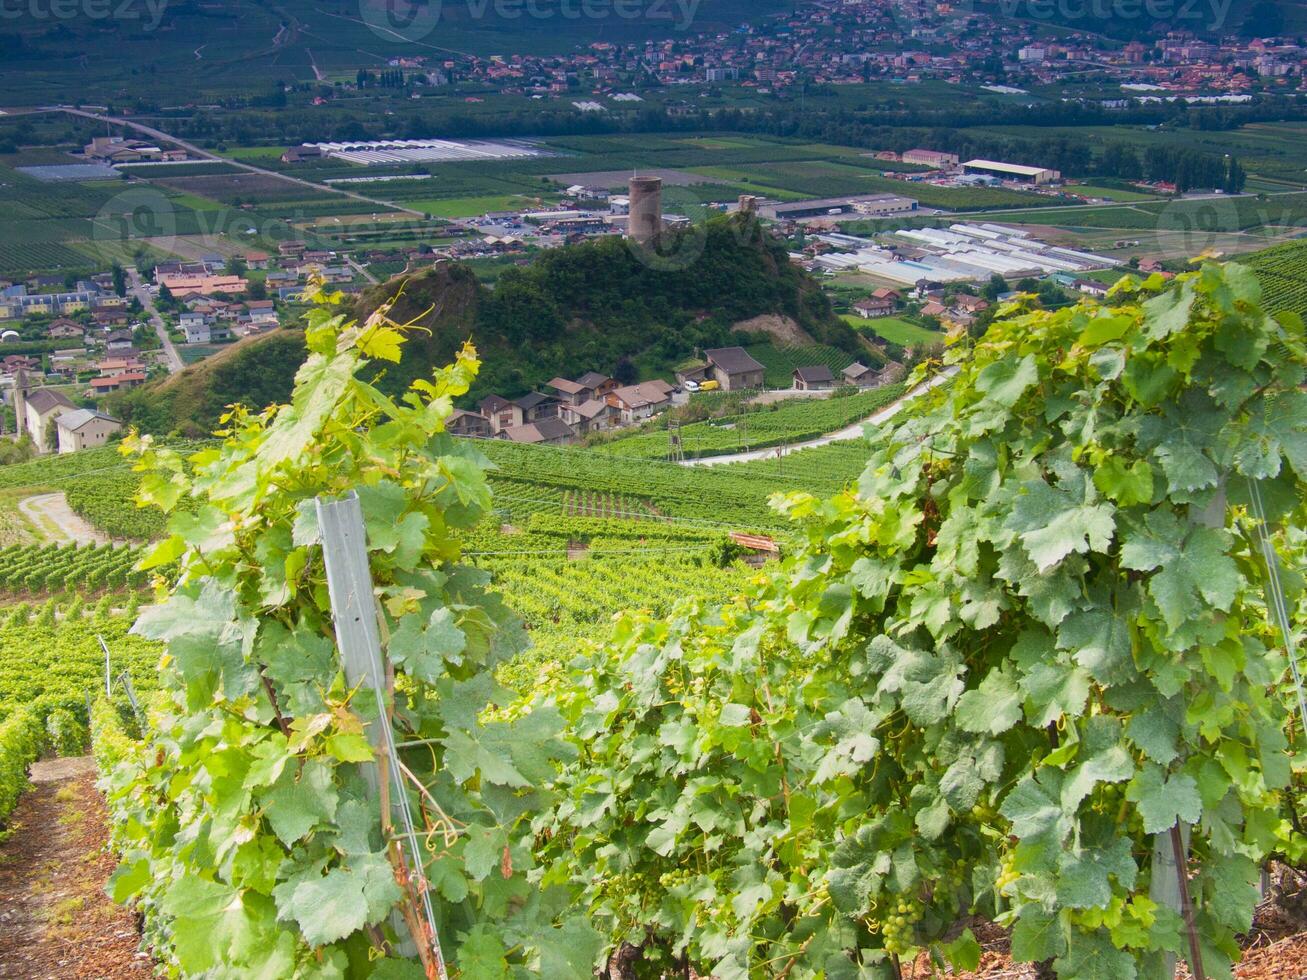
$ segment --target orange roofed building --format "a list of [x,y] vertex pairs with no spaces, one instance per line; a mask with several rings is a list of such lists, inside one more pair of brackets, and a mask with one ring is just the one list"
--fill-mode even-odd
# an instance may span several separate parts
[[186,275],[182,274],[170,275],[166,274],[158,277],[160,286],[166,286],[173,295],[178,298],[189,295],[209,296],[220,293],[236,295],[244,294],[249,283],[241,276],[221,275]]

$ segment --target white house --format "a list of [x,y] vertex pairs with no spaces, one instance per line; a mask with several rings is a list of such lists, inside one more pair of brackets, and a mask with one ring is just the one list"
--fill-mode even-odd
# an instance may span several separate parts
[[207,319],[202,313],[192,312],[186,312],[179,315],[179,325],[185,336],[186,344],[208,344],[211,340],[211,329]]
[[56,423],[59,453],[64,454],[104,445],[111,435],[122,429],[122,423],[108,415],[89,409],[80,409],[65,413],[57,418]]

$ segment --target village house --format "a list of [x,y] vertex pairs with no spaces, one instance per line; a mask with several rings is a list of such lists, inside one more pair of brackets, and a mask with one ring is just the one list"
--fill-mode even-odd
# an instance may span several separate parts
[[490,422],[486,417],[478,413],[460,409],[456,409],[445,422],[446,431],[452,435],[464,437],[484,438],[492,435]]
[[985,298],[964,293],[960,293],[953,299],[953,309],[959,311],[971,314],[978,313],[989,308],[990,304]]
[[620,422],[621,416],[619,408],[605,400],[593,398],[578,405],[563,403],[559,409],[559,418],[571,425],[580,434],[603,431],[613,428]]
[[94,395],[100,395],[120,390],[128,390],[145,383],[146,379],[145,373],[140,371],[126,371],[92,379],[90,383],[91,390]]
[[58,453],[63,454],[103,445],[108,441],[110,436],[120,431],[123,427],[120,421],[100,412],[89,409],[80,409],[62,414],[56,421],[58,444]]
[[82,340],[85,336],[85,328],[75,321],[65,318],[58,318],[51,322],[46,331],[48,337],[52,339],[71,339]]
[[943,304],[937,301],[931,300],[923,305],[920,312],[922,316],[940,318],[947,314],[948,310]]
[[631,424],[646,419],[671,404],[671,397],[674,387],[661,379],[656,379],[634,385],[621,387],[607,394],[605,399],[608,404],[618,410],[622,423]]
[[578,405],[595,398],[602,399],[617,387],[616,381],[598,372],[590,371],[574,381],[562,378],[555,378],[546,385],[559,393],[559,400],[564,404]]
[[43,453],[51,451],[54,447],[47,437],[47,428],[62,415],[75,410],[76,406],[61,392],[50,389],[39,389],[25,395],[25,415],[24,428],[29,433],[38,452]]
[[707,363],[707,373],[724,390],[729,391],[763,387],[766,368],[740,347],[728,347],[704,351],[704,357]]
[[559,404],[557,398],[537,392],[533,392],[512,401],[521,410],[523,423],[533,423],[542,419],[558,417]]
[[134,333],[130,330],[116,330],[109,333],[105,339],[106,350],[112,353],[130,350],[134,345]]
[[870,297],[857,301],[853,307],[854,314],[867,319],[879,318],[891,315],[895,308],[895,304],[890,299],[878,299],[874,297]]
[[492,433],[498,435],[506,429],[524,425],[523,411],[520,406],[498,395],[490,395],[477,404],[481,415],[489,421]]
[[186,344],[206,344],[210,342],[211,338],[210,326],[207,318],[203,313],[188,311],[179,315],[179,327],[183,332]]
[[825,365],[798,367],[793,373],[793,389],[803,391],[829,390],[835,387],[834,376],[829,366]]
[[499,433],[500,438],[504,438],[516,443],[526,444],[563,445],[574,442],[577,434],[570,426],[559,418],[545,418],[536,422],[506,428]]
[[871,387],[875,385],[876,372],[871,368],[857,361],[842,370],[842,377],[845,383],[865,387]]
[[1103,283],[1092,280],[1082,279],[1078,279],[1074,281],[1073,286],[1080,292],[1095,298],[1101,298],[1106,296],[1110,287]]

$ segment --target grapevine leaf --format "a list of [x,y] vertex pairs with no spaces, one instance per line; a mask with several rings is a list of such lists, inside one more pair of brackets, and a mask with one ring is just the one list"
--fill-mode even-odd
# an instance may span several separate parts
[[1203,907],[1214,919],[1238,933],[1247,933],[1252,925],[1253,910],[1258,900],[1257,884],[1259,873],[1256,864],[1248,858],[1238,855],[1223,855],[1220,859],[1204,862],[1198,886],[1203,892]]
[[470,779],[479,772],[483,779],[490,783],[520,788],[530,786],[529,782],[514,765],[510,748],[492,735],[488,728],[479,726],[470,732],[458,731],[451,732],[444,740],[445,750],[445,765],[456,781],[461,782]]
[[1216,444],[1216,439],[1221,423],[1221,415],[1206,395],[1191,390],[1185,394],[1178,405],[1169,406],[1162,416],[1148,415],[1140,423],[1140,444],[1151,448],[1160,463],[1173,497],[1182,503],[1191,499],[1194,492],[1217,485],[1218,471],[1208,453]]
[[173,921],[173,943],[178,962],[187,973],[200,974],[241,958],[241,954],[254,946],[258,933],[255,915],[245,902],[242,893],[224,883],[187,875],[173,882],[164,894],[161,903],[162,909]]
[[968,810],[974,805],[984,786],[984,781],[978,771],[973,758],[967,755],[954,763],[946,772],[941,780],[939,789],[942,799],[956,812]]
[[133,862],[120,864],[111,875],[106,886],[106,891],[115,903],[124,904],[139,894],[152,881],[152,873],[149,860],[142,858]]
[[1000,809],[1001,814],[1012,823],[1012,834],[1023,839],[1048,838],[1061,842],[1070,828],[1070,820],[1061,803],[1062,777],[1056,769],[1042,769],[1037,774],[1024,776],[1004,799]]
[[314,759],[306,761],[300,771],[292,767],[286,768],[271,788],[261,794],[265,817],[280,840],[288,846],[299,840],[320,823],[329,822],[337,812],[338,796],[330,766],[323,761]]
[[314,442],[318,433],[353,380],[357,359],[347,356],[326,357],[317,353],[309,356],[296,374],[292,405],[282,407],[269,429],[267,438],[259,451],[260,461],[270,468],[300,457]]
[[1042,962],[1060,955],[1065,948],[1065,942],[1058,918],[1033,903],[1022,907],[1011,934],[1011,955],[1015,962]]
[[976,388],[987,395],[985,399],[1005,408],[1011,408],[1027,390],[1039,382],[1037,363],[1033,354],[1028,354],[1019,360],[1007,358],[988,364],[976,378]]
[[424,626],[419,616],[406,616],[392,635],[387,649],[393,661],[411,675],[430,684],[438,683],[448,667],[461,664],[461,655],[467,647],[467,636],[455,622],[452,610],[443,606],[433,612]]
[[1108,498],[1123,507],[1149,503],[1152,499],[1154,482],[1152,466],[1145,460],[1137,460],[1128,466],[1122,458],[1114,455],[1107,458],[1095,469],[1093,478],[1095,486]]
[[1149,763],[1137,774],[1127,788],[1127,799],[1137,804],[1146,834],[1154,834],[1169,830],[1179,822],[1196,823],[1202,816],[1203,807],[1197,785],[1192,777],[1184,773],[1167,774],[1160,766]]
[[1237,593],[1241,580],[1237,566],[1229,556],[1229,535],[1222,530],[1203,526],[1185,525],[1174,513],[1159,510],[1147,514],[1143,526],[1133,525],[1121,548],[1121,560],[1124,568],[1155,573],[1149,578],[1148,589],[1172,632],[1179,630],[1185,623],[1201,614],[1204,603],[1227,612]]
[[491,926],[485,923],[479,923],[463,936],[457,955],[457,961],[463,976],[480,980],[507,980],[511,975],[507,959],[507,947]]
[[721,726],[729,728],[749,726],[751,716],[751,709],[746,705],[735,703],[728,703],[723,705],[718,719]]
[[1062,851],[1059,863],[1057,889],[1057,901],[1068,908],[1106,908],[1113,896],[1109,875],[1114,876],[1124,889],[1130,890],[1134,885],[1138,869],[1131,855],[1131,842],[1126,838],[1120,837],[1100,847],[1084,847]]
[[331,869],[324,876],[312,876],[298,882],[279,911],[297,922],[307,942],[315,947],[341,940],[367,925],[380,922],[402,895],[389,862],[380,853],[352,858],[348,865]]
[[1009,672],[1002,670],[994,670],[987,675],[976,689],[965,692],[958,700],[954,717],[959,727],[964,731],[997,735],[1013,727],[1021,718],[1021,696],[1015,680]]
[[[540,930],[533,937],[538,949],[540,960],[540,976],[545,977],[568,977],[587,978],[594,975],[603,947],[603,939],[589,923],[577,917],[571,917],[564,922],[560,928]],[[465,972],[465,976],[472,977],[481,975]]]
[[499,868],[504,847],[508,845],[508,838],[502,828],[473,825],[467,828],[463,853],[464,867],[467,874],[475,881],[482,881]]
[[941,795],[929,806],[924,808],[917,813],[915,820],[915,825],[925,840],[930,841],[938,840],[950,824],[951,818],[948,801]]
[[1054,962],[1059,980],[1135,980],[1138,974],[1134,958],[1129,952],[1116,949],[1104,932],[1088,933],[1076,931],[1071,934],[1070,946],[1067,951]]
[[1161,703],[1149,707],[1131,717],[1126,729],[1126,734],[1134,744],[1140,748],[1149,759],[1164,766],[1168,765],[1178,757],[1177,739],[1180,730],[1179,726]]
[[979,966],[982,953],[982,949],[971,930],[967,927],[957,939],[944,945],[944,953],[955,972],[975,971]]
[[255,649],[255,655],[264,665],[264,672],[274,682],[284,712],[294,716],[318,714],[327,708],[322,695],[330,687],[336,671],[335,649],[329,638],[301,626],[289,632],[280,622],[272,621],[262,627]]
[[1065,716],[1077,717],[1083,710],[1088,697],[1091,681],[1088,672],[1081,667],[1063,663],[1042,663],[1034,666],[1021,678],[1020,685],[1029,700],[1033,724],[1044,727]]
[[1040,479],[1022,484],[1022,492],[1016,499],[1006,526],[1018,532],[1027,553],[1039,572],[1046,572],[1072,553],[1103,552],[1109,547],[1115,528],[1114,509],[1109,503],[1094,503],[1087,476],[1054,488]]
[[1127,619],[1108,608],[1096,608],[1073,614],[1066,619],[1057,632],[1058,646],[1071,652],[1076,663],[1085,668],[1098,683],[1107,686],[1127,682],[1134,676],[1130,630]]
[[1144,303],[1144,332],[1152,341],[1162,340],[1174,333],[1185,330],[1197,296],[1193,282],[1187,282],[1179,288],[1164,292]]

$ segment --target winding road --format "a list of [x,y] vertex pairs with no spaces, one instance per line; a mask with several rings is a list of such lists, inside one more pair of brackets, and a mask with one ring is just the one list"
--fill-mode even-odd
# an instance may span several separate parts
[[143,307],[152,326],[160,340],[164,351],[169,372],[176,373],[184,369],[185,365],[170,336],[167,327],[155,305],[153,297],[141,280],[138,270],[134,267],[129,267],[125,270],[128,280],[128,288],[131,293]]
[[779,447],[773,447],[734,454],[683,460],[680,465],[689,467],[698,466],[712,466],[779,458],[798,451],[838,442],[861,438],[867,425],[882,425],[897,414],[909,401],[948,381],[957,374],[958,368],[954,366],[944,370],[906,393],[899,399],[868,418],[845,428],[816,439]]
[[96,545],[106,543],[109,539],[70,509],[64,492],[39,494],[19,500],[18,509],[37,531],[38,535],[59,544]]

